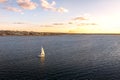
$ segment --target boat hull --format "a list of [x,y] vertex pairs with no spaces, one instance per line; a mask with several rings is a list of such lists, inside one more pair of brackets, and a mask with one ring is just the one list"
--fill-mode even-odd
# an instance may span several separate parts
[[38,57],[45,57],[45,55],[38,55]]

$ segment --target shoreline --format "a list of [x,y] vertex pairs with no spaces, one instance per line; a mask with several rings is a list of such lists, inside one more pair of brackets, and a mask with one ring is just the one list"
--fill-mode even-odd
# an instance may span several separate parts
[[111,33],[65,33],[51,32],[39,32],[25,31],[13,31],[5,30],[1,30],[0,32],[0,36],[52,36],[65,35],[120,35],[120,33],[113,33],[115,34]]

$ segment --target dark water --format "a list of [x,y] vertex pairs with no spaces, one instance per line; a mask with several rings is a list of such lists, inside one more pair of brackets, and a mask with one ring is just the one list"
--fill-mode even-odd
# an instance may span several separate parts
[[[118,35],[75,35],[71,36],[59,36],[35,37],[0,37],[0,80],[120,80],[120,36]],[[40,52],[41,46],[43,46],[45,50],[46,56],[45,58],[38,58],[38,56]]]

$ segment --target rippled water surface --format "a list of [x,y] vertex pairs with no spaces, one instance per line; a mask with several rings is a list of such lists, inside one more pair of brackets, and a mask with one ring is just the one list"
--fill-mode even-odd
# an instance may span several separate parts
[[[67,35],[69,36],[66,35],[62,36],[53,36],[37,37],[39,36],[31,37],[25,37],[27,36],[19,37],[0,37],[0,80],[119,80],[120,78],[120,36],[118,35]],[[46,54],[46,58],[39,58],[38,56],[40,53],[41,46],[43,46]]]

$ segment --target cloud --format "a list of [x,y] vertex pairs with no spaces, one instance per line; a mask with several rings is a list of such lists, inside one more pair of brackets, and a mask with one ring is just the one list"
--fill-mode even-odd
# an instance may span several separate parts
[[36,8],[37,6],[38,5],[30,0],[17,0],[18,5],[24,9],[32,10]]
[[54,27],[51,25],[40,25],[40,27]]
[[51,3],[49,3],[45,0],[41,0],[41,5],[43,9],[50,10],[54,10],[55,9],[54,6],[55,4],[56,6],[56,2],[54,1]]
[[[40,0],[41,2],[41,7],[45,10],[50,10],[51,11],[63,13],[68,12],[68,10],[66,8],[62,7],[56,7],[56,3],[57,2],[53,1],[50,3],[46,0]],[[37,8],[38,6],[39,5],[31,0],[16,0],[16,1],[18,5],[19,6],[24,9],[28,10],[32,10]],[[14,7],[6,7],[4,8],[10,11],[19,12],[21,12],[21,10]],[[0,3],[3,3],[9,1],[7,0],[0,0]]]
[[69,23],[68,21],[68,24],[72,24],[74,23],[70,21]]
[[8,0],[0,0],[0,3],[4,3]]
[[78,21],[84,20],[88,20],[88,18],[84,17],[75,17],[77,18],[73,18],[73,20],[80,20]]
[[61,26],[65,25],[65,23],[51,23],[53,24],[48,24],[40,25],[40,27],[63,27]]
[[68,12],[68,10],[62,7],[58,8],[55,7],[56,3],[55,1],[52,1],[52,3],[50,3],[46,0],[41,0],[41,7],[46,10],[49,10],[62,13],[64,12]]
[[12,24],[25,24],[27,23],[21,22],[15,22]]
[[18,12],[22,14],[23,14],[22,10],[14,7],[9,7],[11,6],[3,8],[9,11]]
[[56,8],[57,13],[58,12],[62,12],[60,13],[64,12],[68,12],[68,10],[62,7],[58,8]]
[[64,23],[53,23],[53,25],[64,25]]
[[94,23],[81,23],[76,26],[86,26],[93,25],[93,26],[98,24]]
[[81,17],[76,17],[71,19],[68,23],[69,24],[77,24],[89,21],[91,19],[89,17],[83,16],[79,16]]
[[97,25],[94,19],[93,21],[93,18],[88,16],[79,16],[81,17],[76,17],[71,19],[68,23],[68,24],[72,24],[78,26],[86,26],[93,25]]

